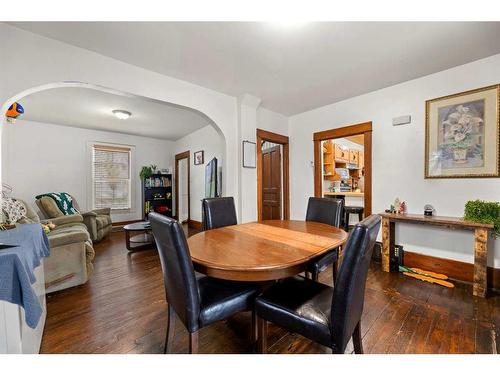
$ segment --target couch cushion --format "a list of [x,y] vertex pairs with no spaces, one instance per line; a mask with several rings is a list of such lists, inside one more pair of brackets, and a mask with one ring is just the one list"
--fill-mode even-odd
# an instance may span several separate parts
[[53,199],[49,197],[45,196],[44,196],[39,199],[44,212],[46,214],[48,218],[54,218],[64,216],[64,215],[59,209],[57,205]]
[[34,211],[30,205],[28,205],[25,201],[16,198],[16,200],[22,203],[26,209],[26,217],[23,218],[19,220],[18,219],[18,223],[23,224],[28,224],[39,223],[40,219],[36,212]]
[[[55,230],[50,232],[48,236],[49,242],[51,248],[64,245],[69,244],[88,241],[89,237],[88,233],[83,231],[75,230],[70,230],[66,231],[62,230],[57,231]],[[68,227],[63,229],[69,229]]]
[[104,215],[99,215],[96,217],[97,227],[98,231],[99,229],[104,228],[112,224],[110,216]]

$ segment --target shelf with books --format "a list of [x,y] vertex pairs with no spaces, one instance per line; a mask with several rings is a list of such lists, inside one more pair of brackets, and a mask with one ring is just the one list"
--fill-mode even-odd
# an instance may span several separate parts
[[143,219],[148,221],[148,216],[150,212],[156,212],[171,217],[172,215],[172,204],[173,200],[172,191],[172,174],[154,174],[142,180]]

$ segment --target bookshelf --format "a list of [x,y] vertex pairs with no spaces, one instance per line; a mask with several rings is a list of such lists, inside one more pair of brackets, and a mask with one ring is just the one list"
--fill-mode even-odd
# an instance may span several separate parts
[[142,184],[143,220],[148,220],[148,216],[150,212],[156,212],[171,217],[172,215],[172,193],[172,174],[153,174],[149,177],[143,179]]

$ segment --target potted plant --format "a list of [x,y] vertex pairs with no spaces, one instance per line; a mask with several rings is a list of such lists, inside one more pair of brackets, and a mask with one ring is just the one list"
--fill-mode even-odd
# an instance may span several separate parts
[[465,205],[464,216],[464,220],[481,223],[488,224],[493,224],[494,226],[492,233],[493,236],[496,237],[500,234],[500,202],[489,202],[478,200],[473,201],[468,201]]
[[149,166],[142,166],[142,167],[139,174],[142,180],[143,180],[149,177],[153,174],[155,173],[157,166],[155,165],[151,165]]

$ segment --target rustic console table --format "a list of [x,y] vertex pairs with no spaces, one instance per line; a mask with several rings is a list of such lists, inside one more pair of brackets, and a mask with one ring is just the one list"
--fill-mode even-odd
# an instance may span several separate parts
[[430,216],[411,214],[398,214],[382,213],[382,240],[383,244],[382,249],[382,263],[383,271],[390,272],[390,260],[395,246],[395,223],[399,222],[428,225],[441,226],[451,229],[462,229],[473,230],[475,235],[474,256],[474,267],[473,294],[476,296],[485,297],[487,289],[487,250],[488,232],[493,228],[493,224],[484,224],[466,221],[461,218],[454,217],[434,216]]

